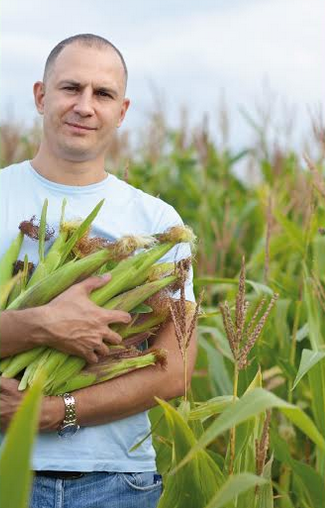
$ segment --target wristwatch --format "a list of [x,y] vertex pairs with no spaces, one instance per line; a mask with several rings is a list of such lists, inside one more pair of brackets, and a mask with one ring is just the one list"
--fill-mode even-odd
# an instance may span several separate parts
[[75,403],[75,399],[72,395],[68,393],[64,393],[62,396],[64,401],[65,407],[65,416],[61,426],[58,431],[59,437],[64,438],[71,437],[76,434],[80,427],[77,423],[76,416]]

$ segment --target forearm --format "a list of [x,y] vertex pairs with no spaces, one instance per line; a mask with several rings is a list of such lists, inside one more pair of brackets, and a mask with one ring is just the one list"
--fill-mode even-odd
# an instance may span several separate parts
[[0,356],[1,358],[13,355],[23,351],[25,351],[42,344],[41,313],[41,308],[30,308],[32,309],[2,311],[0,314]]
[[[172,381],[169,371],[164,371],[159,367],[150,366],[127,374],[114,379],[73,392],[76,402],[76,413],[78,424],[84,427],[99,425],[122,419],[147,410],[157,404],[155,396],[167,400],[183,394],[184,390],[180,382]],[[58,430],[64,420],[64,406],[62,397],[44,397],[40,431],[53,431]]]

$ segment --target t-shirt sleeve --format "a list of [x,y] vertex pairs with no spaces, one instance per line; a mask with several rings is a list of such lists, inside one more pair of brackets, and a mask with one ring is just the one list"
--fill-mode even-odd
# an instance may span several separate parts
[[[178,225],[182,225],[184,224],[180,216],[172,206],[167,205],[163,215],[161,219],[159,227],[158,232],[164,232],[169,228]],[[177,245],[172,249],[164,256],[160,260],[161,263],[166,262],[177,262],[183,259],[188,258],[192,256],[191,251],[190,245],[187,243],[182,243]],[[193,269],[191,265],[185,285],[185,294],[186,300],[190,301],[195,302],[195,297],[193,287]],[[180,293],[179,291],[174,294],[174,298],[180,298]]]

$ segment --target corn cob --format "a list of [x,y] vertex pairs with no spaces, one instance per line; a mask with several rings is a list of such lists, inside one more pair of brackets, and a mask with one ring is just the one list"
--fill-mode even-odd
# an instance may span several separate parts
[[38,376],[41,371],[44,373],[45,381],[44,387],[46,386],[49,376],[54,373],[63,365],[67,358],[66,354],[60,351],[48,349],[43,353],[41,357],[36,359],[32,364],[32,367],[29,371],[27,376],[26,370],[19,386],[19,390],[24,390],[28,386],[32,386],[35,380]]
[[[156,235],[156,241],[150,237],[141,243],[134,237],[123,238],[111,245],[106,249],[96,252],[80,260],[69,262],[55,271],[52,275],[33,285],[22,295],[21,295],[8,307],[17,309],[41,305],[49,301],[75,282],[90,275],[98,270],[102,271],[113,265],[112,274],[112,280],[105,286],[94,292],[90,298],[101,306],[101,301],[106,304],[108,308],[115,308],[131,310],[149,296],[177,279],[175,275],[167,277],[163,281],[157,280],[135,290],[119,295],[123,291],[129,290],[142,283],[149,277],[154,278],[159,277],[159,273],[170,273],[172,264],[163,268],[153,270],[152,265],[157,261],[177,243],[190,240],[189,229],[182,227],[172,228],[167,234]],[[47,374],[46,393],[52,393],[59,386],[70,382],[72,376],[79,372],[85,364],[85,360],[78,357],[69,357],[63,353],[43,348],[40,355],[27,367],[20,385],[20,390],[32,384],[37,372],[45,369]],[[40,250],[40,262],[50,258],[49,254],[53,251],[53,262],[49,263],[54,269],[64,262],[75,244],[82,236],[79,227],[67,242],[63,236],[54,243],[45,259],[44,250]],[[123,259],[116,267],[116,258],[122,258],[128,255],[137,248],[147,248],[157,241],[162,243],[152,248],[150,252],[142,252],[131,258]],[[136,343],[139,338],[131,337],[128,341]],[[151,323],[156,324],[158,319],[152,316]],[[138,331],[147,331],[142,322],[142,330],[138,327]],[[46,223],[42,212],[42,227]],[[58,264],[58,250],[62,260]],[[108,379],[116,375],[110,371]],[[135,369],[129,366],[125,372]],[[123,369],[118,369],[119,374],[124,373]],[[97,205],[97,214],[102,202]],[[15,358],[19,365],[19,354]],[[83,234],[88,231],[85,227]],[[60,278],[64,281],[63,287]],[[32,360],[30,356],[28,363]]]
[[14,377],[24,369],[32,362],[37,358],[46,350],[46,346],[39,346],[32,349],[18,354],[8,358],[10,362],[2,372],[3,377],[10,378]]
[[1,359],[0,364],[0,373],[3,373],[6,368],[7,368],[10,363],[12,359],[12,357],[8,357]]
[[91,224],[97,215],[105,200],[100,201],[92,211],[81,224],[79,224],[67,242],[69,231],[64,222],[64,213],[66,204],[66,200],[64,198],[62,205],[60,225],[60,232],[49,251],[46,257],[44,257],[44,235],[46,224],[45,220],[46,218],[47,200],[46,199],[43,208],[40,228],[41,232],[39,240],[39,263],[28,284],[28,289],[46,276],[54,271],[59,267],[63,265],[74,246],[79,241],[82,236],[86,234],[89,229]]
[[20,276],[14,286],[10,294],[8,299],[7,304],[8,305],[18,297],[26,288],[29,272],[29,268],[32,263],[29,263],[27,253],[24,258],[24,262],[22,271],[20,272]]
[[[170,230],[177,229],[178,235],[171,235],[172,241],[167,241],[167,243],[162,243],[153,248],[148,252],[141,252],[131,258],[125,259],[118,264],[111,272],[112,279],[104,286],[92,292],[90,299],[98,305],[102,306],[112,298],[122,292],[135,287],[143,283],[147,278],[153,264],[157,261],[169,251],[180,241],[185,241],[189,240],[192,234],[188,228],[183,227],[171,228]],[[167,236],[162,238],[168,240]],[[186,240],[186,233],[188,235]]]
[[159,291],[175,282],[177,279],[177,275],[173,275],[165,278],[144,284],[126,292],[118,295],[113,298],[106,303],[103,307],[107,309],[115,309],[122,310],[126,312],[132,311],[136,307],[141,303],[148,299],[151,296]]
[[[13,273],[13,266],[17,259],[20,251],[24,236],[21,231],[13,241],[9,247],[0,260],[0,295],[5,289],[5,285],[9,282],[12,277]],[[5,308],[6,302],[5,298],[2,299],[1,309]]]
[[[164,279],[145,284],[118,296],[111,300],[105,307],[109,309],[117,309],[127,311],[131,310],[140,303],[167,286],[175,282],[178,276],[174,275]],[[46,365],[45,374],[51,374],[53,371],[53,367],[47,368],[49,364],[52,365],[51,361],[54,357],[54,363],[59,352],[48,348],[37,359],[34,363],[34,369],[29,369],[27,374],[23,378],[24,382],[20,385],[23,390],[27,385],[32,386],[35,375],[37,364],[41,366]],[[71,377],[70,364],[73,366],[77,364],[74,356],[65,355],[65,361],[60,364],[56,370],[55,375],[51,375],[51,378],[47,380],[45,386],[50,394],[50,388],[53,384],[55,378],[55,383],[57,383],[56,379],[60,379],[62,383]],[[77,363],[81,370],[85,363],[85,361]],[[116,325],[111,327],[114,329]]]
[[55,388],[66,382],[68,380],[73,378],[80,373],[80,371],[84,368],[86,364],[86,360],[80,357],[74,356],[70,356],[66,355],[66,360],[53,372],[49,374],[44,386],[44,393],[47,395],[51,395],[55,392]]
[[1,288],[0,299],[0,308],[1,310],[5,309],[8,300],[10,295],[16,286],[17,285],[19,286],[20,281],[22,277],[22,272],[19,272],[15,275],[5,283],[3,285]]
[[103,250],[90,255],[80,260],[69,262],[52,273],[48,275],[42,280],[27,290],[8,306],[8,309],[20,309],[38,306],[45,304],[76,282],[86,278],[103,265],[111,257],[111,253],[107,250]]
[[127,353],[132,357],[127,358],[123,358],[123,353],[114,357],[110,357],[103,361],[82,371],[76,376],[55,389],[54,395],[58,395],[66,392],[67,391],[73,391],[117,377],[132,371],[152,365],[160,364],[162,366],[166,366],[166,351],[159,349],[144,353],[142,353],[136,350]]

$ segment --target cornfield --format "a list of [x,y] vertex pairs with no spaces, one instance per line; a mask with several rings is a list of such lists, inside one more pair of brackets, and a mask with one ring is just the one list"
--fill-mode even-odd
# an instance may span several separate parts
[[[132,145],[127,132],[113,140],[107,159],[107,168],[133,185],[153,195],[158,195],[177,209],[186,224],[192,227],[199,239],[195,263],[195,288],[197,296],[204,290],[198,322],[198,357],[190,391],[183,399],[167,402],[157,399],[157,405],[150,413],[158,469],[164,480],[164,492],[158,508],[274,508],[325,508],[325,165],[325,129],[320,119],[313,122],[313,156],[302,157],[293,150],[267,145],[261,134],[254,145],[238,153],[214,141],[205,122],[200,128],[192,129],[185,125],[171,130],[161,112],[153,116],[141,143]],[[13,125],[3,125],[1,136],[1,167],[33,156],[37,147],[39,134],[37,128],[25,133]],[[237,175],[236,164],[246,168],[245,178]],[[27,408],[38,389],[36,385],[22,410]],[[180,352],[184,358],[184,345],[180,336]]]

